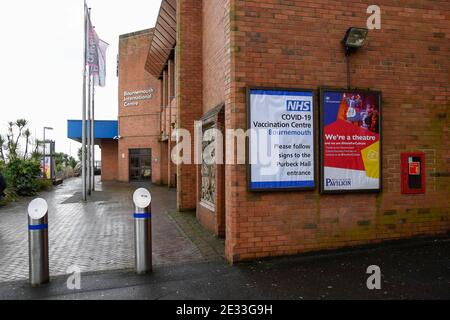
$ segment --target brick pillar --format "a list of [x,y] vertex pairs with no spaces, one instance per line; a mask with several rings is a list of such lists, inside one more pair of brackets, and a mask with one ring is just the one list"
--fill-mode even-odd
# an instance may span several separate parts
[[164,119],[163,115],[164,109],[163,104],[164,106],[164,82],[162,77],[160,80],[160,119],[160,131],[159,133],[162,139],[162,137],[164,128],[164,124],[163,119]]
[[[164,141],[160,141],[160,152],[161,156],[160,161],[160,168],[161,184],[166,185],[168,184],[167,177],[166,172],[167,174],[167,166],[170,160],[170,157],[168,160],[167,155],[167,145]],[[164,130],[164,94],[164,80],[162,76],[160,79],[160,99],[161,103],[160,110],[159,134],[160,138],[163,138]]]
[[169,160],[167,168],[168,182],[168,188],[174,187],[175,183],[172,178],[172,167],[170,159],[171,157],[172,144],[171,140],[172,132],[172,100],[175,94],[174,91],[173,80],[174,71],[173,73],[174,64],[173,60],[169,58],[168,65],[168,121],[168,148],[167,153]]
[[162,102],[163,114],[163,130],[165,135],[168,133],[167,128],[167,116],[168,96],[168,73],[166,68],[163,72],[163,98]]
[[[237,26],[237,13],[238,9],[236,0],[227,0],[227,11],[226,15],[228,18],[225,22],[225,32],[226,46],[228,53],[224,62],[226,65],[226,80],[225,87],[226,91],[225,110],[225,129],[234,129],[245,128],[245,111],[239,98],[239,91],[245,90],[245,86],[239,85],[237,79],[236,61],[238,57],[240,48],[237,43],[236,39],[239,33]],[[239,238],[238,227],[237,223],[238,219],[238,214],[240,210],[237,195],[245,188],[246,182],[241,181],[246,178],[246,172],[238,167],[246,167],[241,165],[227,164],[225,167],[225,247],[225,256],[230,263],[238,260],[236,256],[236,249]],[[237,149],[234,142],[225,141],[225,152],[229,149],[233,148],[236,154]],[[237,182],[240,176],[242,180]]]
[[[194,155],[194,121],[200,119],[202,112],[202,1],[198,0],[177,0],[177,28],[176,65],[178,77],[177,78],[177,124],[178,128],[183,128],[190,131],[192,138],[192,155]],[[182,164],[177,167],[177,207],[179,211],[192,210],[196,208],[196,165],[192,164]]]

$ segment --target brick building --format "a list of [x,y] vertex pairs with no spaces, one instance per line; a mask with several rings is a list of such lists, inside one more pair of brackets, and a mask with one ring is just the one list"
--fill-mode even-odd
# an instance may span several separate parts
[[[118,181],[122,182],[141,181],[146,181],[171,187],[176,187],[176,166],[169,161],[170,155],[169,137],[175,124],[176,112],[176,106],[174,96],[174,70],[173,57],[169,62],[169,66],[162,74],[163,81],[148,73],[145,69],[149,48],[152,42],[154,29],[152,28],[119,36],[119,53],[117,59],[117,75],[119,79],[118,92],[118,121],[95,121],[95,144],[101,148],[102,168],[101,181]],[[81,143],[81,120],[68,120],[68,137]]]
[[[418,236],[444,234],[449,231],[449,131],[448,112],[450,104],[450,2],[428,0],[397,2],[380,0],[382,26],[380,30],[370,30],[365,46],[351,57],[351,71],[352,87],[381,91],[383,99],[383,123],[381,193],[321,194],[317,187],[314,191],[250,192],[247,186],[247,166],[242,164],[217,165],[207,168],[209,179],[203,178],[203,165],[183,164],[176,166],[179,210],[196,210],[198,219],[205,227],[226,238],[226,257],[232,262],[266,256],[290,255],[302,252],[336,248]],[[368,18],[367,9],[372,1],[350,0],[315,0],[289,1],[267,0],[163,0],[147,60],[146,70],[161,82],[161,88],[168,88],[169,100],[163,100],[163,107],[177,106],[175,127],[189,129],[194,136],[194,121],[202,121],[203,129],[213,126],[220,129],[247,129],[247,110],[246,87],[307,88],[317,91],[319,87],[347,88],[347,64],[341,41],[348,27],[365,27]],[[422,194],[407,195],[401,193],[401,152],[420,151],[425,154],[426,191]],[[214,184],[215,190],[204,199],[204,183]],[[238,148],[227,141],[225,153]],[[315,167],[319,173],[320,159],[316,154]],[[175,70],[175,85],[172,79]]]
[[161,106],[158,80],[146,72],[142,67],[145,63],[149,46],[153,35],[153,29],[149,29],[119,36],[118,74],[119,79],[118,98],[118,117],[119,123],[118,154],[118,180],[124,182],[132,180],[149,180],[158,184],[162,183],[161,161],[162,157],[159,140],[160,136],[159,123]]
[[119,36],[119,47],[117,75],[119,79],[118,98],[118,134],[114,139],[102,140],[101,146],[102,158],[102,180],[127,182],[132,181],[150,181],[157,184],[167,184],[167,149],[162,150],[160,125],[161,106],[159,81],[144,70],[148,49],[152,40],[153,29],[139,31]]
[[[226,257],[231,262],[270,256],[290,255],[310,251],[325,250],[397,239],[448,234],[450,229],[449,170],[450,156],[448,112],[450,105],[450,2],[423,0],[397,2],[380,0],[376,3],[381,9],[381,29],[370,30],[365,45],[351,56],[350,70],[351,88],[382,92],[381,188],[379,192],[324,194],[319,188],[322,160],[317,151],[313,162],[317,185],[311,190],[254,192],[248,188],[248,167],[245,163],[209,164],[174,164],[171,160],[171,152],[177,141],[171,138],[176,129],[187,129],[193,138],[198,127],[203,133],[212,128],[224,132],[229,129],[248,129],[248,87],[262,87],[312,90],[315,102],[319,101],[319,87],[347,88],[347,61],[341,41],[349,27],[365,27],[369,15],[366,10],[373,2],[362,0],[291,0],[163,0],[155,28],[121,36],[119,62],[119,142],[108,141],[102,147],[104,176],[127,182],[135,169],[130,166],[131,157],[147,157],[148,153],[135,150],[151,150],[151,178],[153,182],[177,187],[177,206],[180,211],[195,210],[202,225],[224,239]],[[402,152],[422,152],[425,156],[423,190],[415,194],[404,194],[402,187]],[[240,145],[227,139],[222,154],[237,153]],[[315,150],[320,148],[319,115],[315,114]],[[148,165],[144,160],[144,168],[134,175],[145,176]],[[117,161],[106,159],[115,154]],[[196,154],[192,142],[191,153]],[[201,127],[193,126],[196,120]]]

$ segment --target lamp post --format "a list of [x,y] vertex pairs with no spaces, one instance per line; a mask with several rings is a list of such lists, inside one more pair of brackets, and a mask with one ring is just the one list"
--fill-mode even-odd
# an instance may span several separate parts
[[45,168],[46,162],[46,139],[45,134],[46,130],[53,130],[53,128],[51,127],[44,127],[43,130],[43,178],[46,178],[46,172]]
[[362,28],[350,27],[347,31],[342,42],[345,48],[345,52],[347,63],[347,81],[348,89],[352,88],[351,87],[350,68],[350,55],[355,52],[364,45],[366,39],[368,34],[368,29]]

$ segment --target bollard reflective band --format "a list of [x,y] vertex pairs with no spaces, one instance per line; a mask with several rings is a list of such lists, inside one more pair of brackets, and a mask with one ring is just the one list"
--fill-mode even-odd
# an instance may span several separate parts
[[133,215],[135,219],[142,219],[151,218],[151,213],[134,213],[134,215]]
[[48,229],[48,224],[42,224],[40,225],[30,225],[28,226],[29,230],[41,230]]

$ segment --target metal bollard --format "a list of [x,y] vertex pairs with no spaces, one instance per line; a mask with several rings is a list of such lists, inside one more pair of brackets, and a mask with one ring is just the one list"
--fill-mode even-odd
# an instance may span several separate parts
[[150,272],[152,269],[152,243],[151,220],[151,194],[146,188],[140,188],[135,191],[133,195],[133,199],[135,206],[134,220],[135,222],[135,268],[137,274],[144,274]]
[[48,236],[48,207],[47,203],[44,199],[39,198],[32,200],[28,207],[28,224],[29,246],[29,277],[31,286],[35,287],[49,282],[49,259]]

